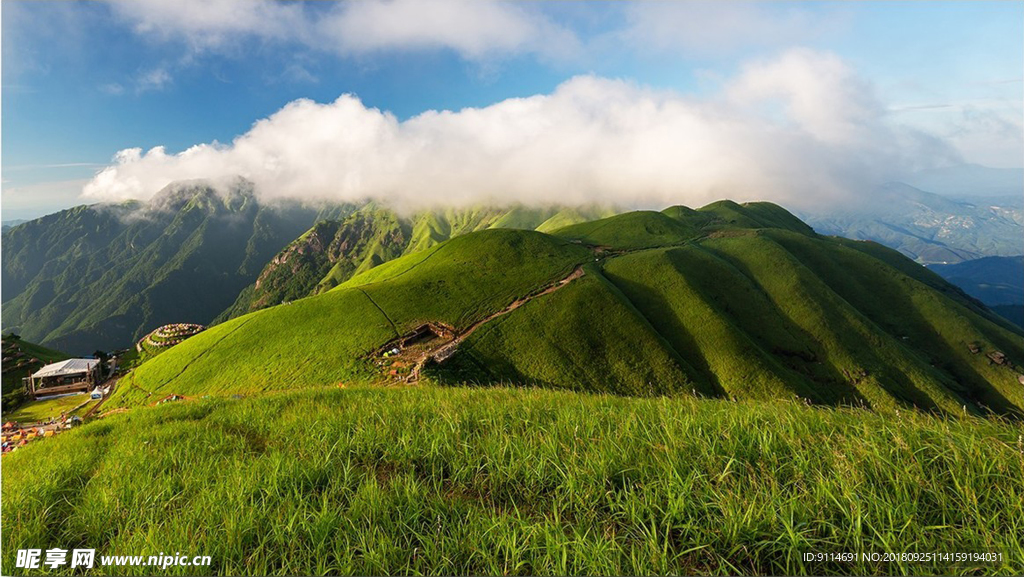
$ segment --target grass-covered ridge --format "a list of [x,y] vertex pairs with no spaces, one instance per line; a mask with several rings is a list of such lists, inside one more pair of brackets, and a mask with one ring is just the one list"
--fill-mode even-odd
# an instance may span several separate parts
[[[88,546],[105,553],[146,555],[175,550],[213,557],[213,574],[877,574],[1019,574],[1024,572],[1024,460],[1019,426],[997,420],[936,418],[912,411],[888,416],[852,409],[816,409],[792,402],[727,402],[680,398],[639,399],[527,389],[460,389],[423,386],[291,392],[241,400],[209,399],[175,403],[115,415],[3,457],[3,573],[12,573],[17,549]],[[883,552],[999,552],[1002,562],[864,563],[859,554]],[[802,552],[856,552],[857,562],[803,562]]]
[[140,366],[120,384],[109,406],[152,403],[168,395],[243,394],[305,386],[331,385],[340,381],[371,380],[376,376],[365,356],[388,341],[430,320],[460,329],[543,285],[563,277],[590,254],[586,249],[538,232],[494,229],[456,238],[429,250],[395,260],[356,277],[327,293],[246,315],[208,329]]
[[424,251],[457,236],[487,229],[514,229],[547,231],[613,214],[615,210],[593,206],[572,208],[512,206],[494,207],[435,208],[411,213],[401,212],[370,202],[342,220],[322,220],[279,253],[267,264],[254,283],[243,290],[231,307],[218,317],[222,321],[271,306],[327,291],[355,276],[401,256]]
[[[1020,414],[1024,405],[1024,339],[1019,331],[941,278],[894,252],[873,244],[817,235],[782,208],[768,203],[738,204],[724,201],[696,210],[676,206],[662,212],[638,211],[562,228],[550,235],[533,231],[493,229],[472,232],[376,266],[320,295],[233,319],[185,342],[139,368],[120,386],[111,406],[150,403],[168,395],[249,394],[261,391],[387,379],[387,363],[373,354],[394,339],[430,322],[458,333],[454,355],[428,357],[424,372],[441,383],[505,383],[644,396],[685,394],[746,399],[799,398],[826,405],[853,405],[886,411],[914,407],[936,412]],[[544,291],[563,278],[556,292]]]

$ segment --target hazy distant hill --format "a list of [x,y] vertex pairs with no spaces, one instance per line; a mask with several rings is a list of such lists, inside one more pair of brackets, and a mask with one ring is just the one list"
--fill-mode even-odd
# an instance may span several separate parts
[[970,295],[985,303],[995,312],[1024,328],[1024,255],[1014,257],[990,257],[949,265],[930,265],[929,267],[950,282],[962,288]]
[[818,232],[843,236],[848,238],[874,240],[899,251],[920,263],[953,263],[989,256],[1011,256],[1024,254],[1024,196],[986,197],[958,200],[924,191],[902,183],[892,183],[879,189],[876,194],[869,196],[870,203],[853,209],[848,208],[804,214],[805,218]]
[[23,219],[13,219],[9,220],[3,221],[1,226],[3,231],[5,231],[16,226],[28,221]]
[[345,208],[337,206],[326,214],[314,208],[296,205],[262,206],[244,182],[222,195],[201,182],[172,184],[148,203],[129,202],[117,205],[80,206],[25,223],[3,233],[3,322],[5,330],[14,330],[29,340],[75,354],[128,346],[150,329],[169,322],[208,322],[232,303],[241,289],[253,281],[270,258],[319,218],[335,216]]
[[1024,255],[1013,257],[990,257],[948,265],[932,265],[928,267],[944,278],[964,289],[970,295],[989,305],[1001,305],[1024,304]]
[[954,197],[986,196],[990,197],[997,196],[1024,197],[1024,168],[995,168],[974,164],[960,165],[920,171],[905,180],[910,185],[939,194]]

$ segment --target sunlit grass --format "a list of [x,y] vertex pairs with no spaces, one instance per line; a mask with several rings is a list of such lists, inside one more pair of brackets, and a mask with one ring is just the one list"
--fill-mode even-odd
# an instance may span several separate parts
[[[216,574],[646,574],[650,573],[873,574],[1024,573],[1024,449],[1020,425],[998,420],[940,418],[907,411],[887,416],[855,409],[818,409],[791,402],[733,402],[679,398],[638,399],[515,388],[352,388],[286,393],[239,400],[207,399],[140,409],[107,418],[3,457],[3,574],[16,573],[13,562],[17,548],[94,547],[105,553],[141,555],[169,551],[212,556]],[[858,560],[861,552],[1001,552],[1002,563],[874,563]],[[853,552],[857,562],[804,563],[803,552]]]
[[21,423],[33,423],[60,417],[61,413],[72,414],[72,410],[80,406],[85,405],[73,414],[80,414],[87,410],[91,404],[96,402],[91,400],[88,394],[77,394],[55,398],[28,402],[12,412],[3,414],[3,421],[15,421]]

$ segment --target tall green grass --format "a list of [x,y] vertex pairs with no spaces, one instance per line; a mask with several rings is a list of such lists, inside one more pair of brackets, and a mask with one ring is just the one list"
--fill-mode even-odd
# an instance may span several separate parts
[[[172,551],[213,557],[215,574],[911,574],[1019,574],[1024,572],[1024,450],[1021,427],[999,420],[937,418],[910,411],[887,416],[860,410],[816,409],[785,401],[755,403],[679,398],[638,399],[527,389],[358,388],[283,393],[242,400],[212,399],[167,404],[109,417],[3,457],[2,573],[18,574],[13,561],[18,548],[95,547],[102,553],[146,555]],[[996,563],[887,563],[862,561],[860,553],[992,552],[1003,555]],[[804,562],[804,552],[857,553],[855,562]],[[167,574],[188,573],[179,566]]]

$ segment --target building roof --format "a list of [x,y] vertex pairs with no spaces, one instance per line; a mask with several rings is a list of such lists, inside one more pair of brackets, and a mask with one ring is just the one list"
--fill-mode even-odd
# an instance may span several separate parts
[[61,376],[85,373],[89,371],[97,365],[99,361],[96,359],[73,358],[44,366],[31,376],[35,378]]

